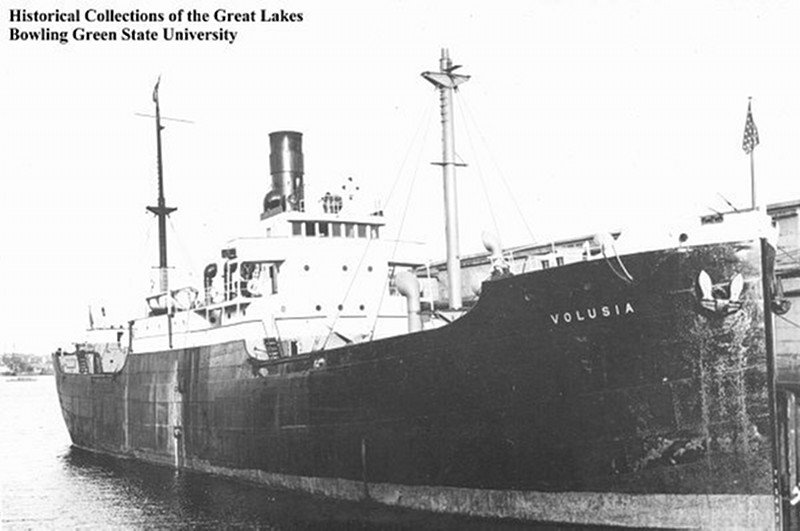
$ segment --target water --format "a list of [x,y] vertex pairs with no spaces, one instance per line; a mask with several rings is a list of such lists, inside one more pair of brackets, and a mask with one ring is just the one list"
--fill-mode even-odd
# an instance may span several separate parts
[[100,456],[72,448],[59,408],[52,376],[20,381],[9,378],[0,378],[0,529],[264,529],[268,530],[325,529],[381,530],[386,529],[515,529],[531,528],[520,523],[432,514],[368,504],[324,500],[303,494],[276,491],[228,479],[187,472],[177,472],[169,468]]

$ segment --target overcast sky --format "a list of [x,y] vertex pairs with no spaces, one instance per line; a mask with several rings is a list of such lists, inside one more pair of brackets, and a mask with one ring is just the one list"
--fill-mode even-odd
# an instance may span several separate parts
[[134,115],[153,112],[152,88],[160,74],[162,115],[191,120],[194,124],[168,123],[163,137],[167,203],[180,209],[171,217],[170,258],[177,269],[198,275],[226,239],[254,233],[269,181],[268,132],[287,128],[303,132],[307,182],[318,196],[352,176],[368,198],[384,200],[396,179],[399,183],[385,209],[397,220],[414,182],[403,238],[428,240],[431,258],[442,258],[441,171],[428,163],[440,159],[437,95],[419,72],[437,69],[442,46],[472,79],[462,86],[456,111],[456,151],[468,167],[459,173],[462,251],[479,251],[481,230],[497,230],[506,246],[596,232],[647,221],[699,215],[727,208],[720,194],[741,208],[750,204],[750,164],[741,147],[748,95],[762,142],[754,151],[759,201],[774,202],[800,198],[800,6],[797,2],[487,1],[417,2],[408,1],[206,2],[52,2],[40,0],[21,3],[29,10],[112,8],[164,12],[183,7],[248,11],[264,7],[302,12],[304,21],[292,24],[156,24],[144,26],[238,31],[235,43],[99,42],[10,42],[8,6],[2,8],[0,135],[4,189],[0,199],[0,349],[46,353],[79,337],[88,322],[88,304],[104,305],[121,323],[140,315],[157,257],[156,222],[144,207],[156,202],[155,138],[153,120]]

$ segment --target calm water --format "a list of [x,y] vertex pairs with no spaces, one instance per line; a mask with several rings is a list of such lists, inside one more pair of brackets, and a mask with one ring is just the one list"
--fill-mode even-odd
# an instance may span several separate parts
[[231,528],[281,530],[296,529],[524,529],[523,524],[443,516],[358,503],[333,502],[308,496],[271,490],[222,478],[186,472],[177,473],[168,468],[103,457],[73,449],[59,409],[53,377],[40,377],[26,382],[0,377],[0,528],[5,529],[204,529]]

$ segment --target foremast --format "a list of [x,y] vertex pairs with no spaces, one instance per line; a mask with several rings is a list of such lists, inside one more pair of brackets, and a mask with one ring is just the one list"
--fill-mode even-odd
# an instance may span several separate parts
[[162,293],[169,290],[167,251],[166,219],[173,212],[178,209],[174,207],[166,207],[164,193],[162,151],[161,132],[163,128],[161,124],[160,110],[158,92],[160,81],[160,76],[153,90],[153,99],[156,111],[155,118],[157,146],[158,197],[158,206],[146,206],[147,210],[158,216],[159,242],[159,289]]
[[442,161],[433,164],[441,165],[443,169],[445,212],[445,221],[447,256],[448,286],[450,308],[456,310],[462,308],[460,260],[459,245],[456,182],[455,178],[456,172],[453,120],[453,92],[460,84],[469,80],[470,76],[452,73],[462,65],[453,65],[447,49],[441,49],[440,72],[423,72],[422,76],[439,89],[441,105],[442,131]]

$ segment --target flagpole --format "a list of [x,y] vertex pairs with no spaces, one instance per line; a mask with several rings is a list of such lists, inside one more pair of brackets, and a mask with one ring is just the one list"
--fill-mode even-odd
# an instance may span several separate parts
[[751,207],[754,211],[756,207],[756,192],[755,188],[754,167],[754,150],[750,152],[750,162],[751,184]]
[[759,143],[759,138],[758,131],[753,119],[751,105],[752,101],[752,97],[748,97],[747,115],[745,125],[742,146],[745,153],[749,155],[750,159],[751,187],[751,209],[756,210],[756,190],[754,170],[754,149]]

